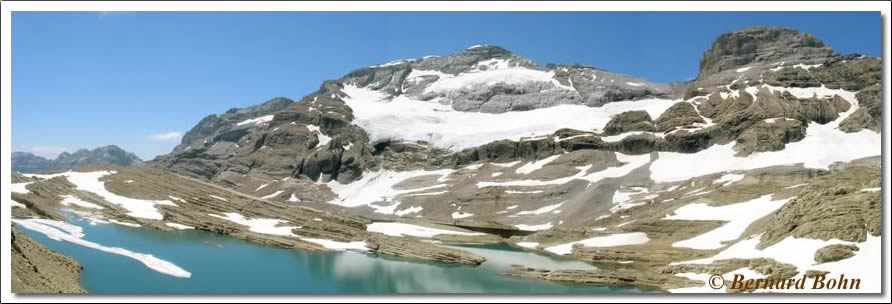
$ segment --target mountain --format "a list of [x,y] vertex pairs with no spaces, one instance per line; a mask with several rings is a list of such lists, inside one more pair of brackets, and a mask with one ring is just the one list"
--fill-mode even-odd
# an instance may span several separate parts
[[[15,214],[59,218],[58,208],[93,208],[91,214],[163,230],[186,226],[285,248],[368,251],[386,255],[462,264],[480,264],[486,259],[461,249],[436,245],[440,242],[504,244],[599,264],[598,269],[538,269],[532,265],[517,265],[505,274],[516,277],[581,283],[634,285],[680,292],[710,292],[709,275],[739,273],[778,280],[855,273],[864,278],[862,292],[880,292],[879,250],[881,246],[882,84],[880,58],[839,54],[813,35],[786,28],[751,27],[720,35],[702,55],[696,80],[663,84],[583,65],[538,64],[498,46],[473,46],[450,55],[399,60],[354,70],[341,78],[323,82],[318,90],[296,101],[278,97],[259,105],[204,117],[171,153],[157,157],[142,168],[81,167],[81,171],[45,176],[14,176]],[[58,201],[63,193],[89,202]],[[42,224],[20,220],[21,225]]]
[[[783,150],[787,143],[802,141],[810,124],[826,125],[840,117],[839,130],[855,133],[864,128],[878,132],[881,119],[879,59],[873,57],[837,54],[814,36],[787,28],[753,27],[721,35],[703,55],[698,78],[689,83],[655,83],[636,77],[580,65],[537,64],[500,47],[478,45],[444,57],[435,56],[393,61],[356,70],[339,79],[323,83],[319,90],[294,103],[281,98],[250,108],[209,116],[192,129],[173,153],[156,159],[154,165],[231,187],[260,185],[269,180],[296,176],[308,179],[312,184],[293,180],[292,192],[319,188],[316,182],[349,184],[373,172],[388,170],[453,169],[478,162],[530,162],[575,151],[591,153],[619,152],[633,156],[656,152],[695,153],[716,146],[729,147],[738,158],[754,153]],[[833,90],[857,92],[860,105],[851,104]],[[320,195],[318,201],[329,200],[331,195]]]
[[11,162],[11,166],[12,170],[20,173],[32,173],[39,172],[71,169],[79,166],[91,164],[111,164],[121,166],[134,166],[142,163],[142,160],[134,154],[126,151],[114,145],[103,146],[92,150],[80,149],[73,153],[64,152],[58,155],[56,159],[50,160],[33,154],[28,152],[13,152]]

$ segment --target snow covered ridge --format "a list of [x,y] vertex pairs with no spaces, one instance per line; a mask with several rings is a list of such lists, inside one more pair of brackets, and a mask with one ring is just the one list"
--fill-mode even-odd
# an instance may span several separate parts
[[[113,171],[79,172],[70,171],[62,173],[45,175],[33,174],[27,174],[24,176],[48,179],[58,176],[63,176],[70,182],[76,186],[76,189],[91,192],[101,197],[110,203],[120,206],[130,212],[126,214],[134,217],[155,220],[159,220],[163,219],[163,215],[158,211],[156,205],[179,206],[168,200],[147,200],[128,198],[108,191],[105,186],[105,182],[100,180],[104,176],[117,173]],[[71,198],[66,198],[66,204],[70,203],[79,205],[90,208],[102,208],[100,206]]]
[[562,128],[570,128],[580,130],[592,130],[602,128],[610,119],[612,115],[635,110],[645,110],[652,117],[657,117],[679,100],[655,99],[610,103],[598,108],[581,105],[562,105],[526,111],[518,111],[495,114],[487,113],[454,111],[449,105],[412,99],[404,95],[393,98],[381,92],[348,85],[341,90],[347,94],[343,98],[349,107],[353,109],[354,123],[369,132],[371,142],[378,142],[386,140],[421,141],[429,142],[436,147],[456,151],[485,144],[502,139],[517,139],[530,136],[548,135]]

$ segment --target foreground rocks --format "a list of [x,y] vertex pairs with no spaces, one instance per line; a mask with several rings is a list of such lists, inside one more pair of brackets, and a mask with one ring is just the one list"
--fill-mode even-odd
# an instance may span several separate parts
[[513,265],[513,269],[505,273],[505,275],[530,279],[536,279],[572,283],[596,284],[613,285],[621,285],[661,289],[668,289],[701,286],[702,284],[698,281],[672,275],[645,271],[638,269],[630,269],[626,268],[614,269],[582,270],[552,270],[532,268],[520,265]]
[[863,242],[868,235],[879,236],[882,231],[882,199],[878,192],[862,191],[862,189],[881,187],[881,165],[878,157],[851,163],[831,171],[831,173],[817,178],[801,191],[797,197],[782,207],[767,224],[759,246],[765,248],[780,241],[789,236],[825,240],[836,239],[855,242]]
[[43,294],[60,293],[83,293],[87,292],[80,286],[80,274],[83,267],[73,259],[49,249],[21,232],[17,227],[13,226],[11,242],[11,292],[16,293],[39,293]]

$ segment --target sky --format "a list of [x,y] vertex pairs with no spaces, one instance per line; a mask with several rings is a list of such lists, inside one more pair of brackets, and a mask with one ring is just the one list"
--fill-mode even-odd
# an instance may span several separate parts
[[12,17],[11,138],[13,151],[23,151],[54,158],[58,153],[115,144],[147,160],[171,151],[185,133],[204,117],[236,107],[251,106],[279,96],[297,100],[319,88],[323,80],[336,79],[353,70],[398,59],[451,54],[477,44],[498,45],[538,63],[579,63],[660,82],[691,80],[696,77],[700,56],[719,34],[749,26],[785,26],[813,34],[841,54],[857,53],[881,57],[881,13],[877,12],[465,12],[14,12]]

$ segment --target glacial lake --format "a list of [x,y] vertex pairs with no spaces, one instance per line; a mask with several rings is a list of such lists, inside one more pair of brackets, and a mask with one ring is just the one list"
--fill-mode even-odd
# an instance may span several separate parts
[[181,278],[154,271],[135,259],[90,248],[64,241],[53,240],[40,233],[19,226],[21,231],[48,247],[72,257],[84,266],[81,279],[82,287],[91,293],[214,293],[233,294],[250,293],[285,294],[370,293],[375,294],[410,293],[636,293],[645,291],[634,287],[570,284],[508,277],[501,274],[513,264],[521,264],[551,268],[579,269],[593,266],[571,259],[534,253],[505,245],[465,246],[460,247],[486,257],[488,261],[478,266],[442,264],[376,256],[358,252],[315,252],[280,248],[256,244],[222,235],[198,230],[182,230],[167,232],[149,228],[104,224],[91,225],[85,220],[74,218],[70,223],[82,227],[85,240],[111,247],[119,247],[135,252],[149,254],[172,263],[192,273],[190,278]]

